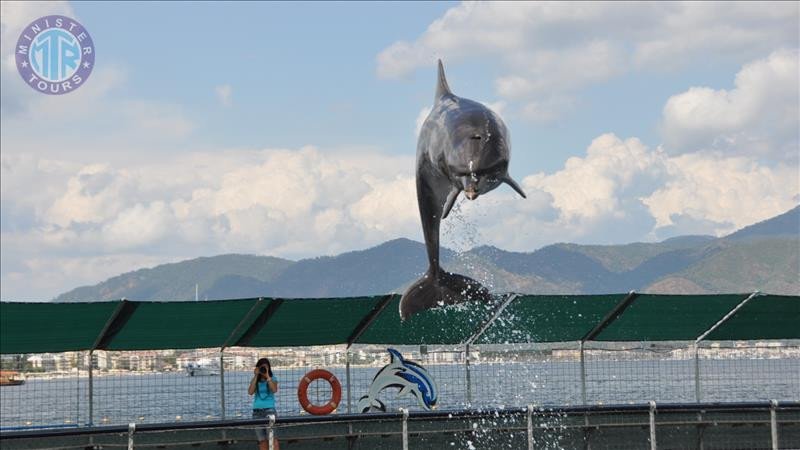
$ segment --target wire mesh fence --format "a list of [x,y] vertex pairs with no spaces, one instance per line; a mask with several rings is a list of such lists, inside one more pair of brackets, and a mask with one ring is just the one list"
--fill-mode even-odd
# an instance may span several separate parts
[[[0,427],[5,430],[45,427],[77,427],[91,425],[139,424],[251,418],[253,397],[246,393],[257,359],[269,356],[279,387],[275,406],[281,418],[306,414],[297,400],[298,385],[305,374],[316,367],[330,370],[342,384],[342,399],[335,413],[358,413],[358,401],[368,393],[374,376],[390,359],[385,347],[376,346],[292,348],[248,348],[210,349],[126,352],[74,352],[70,353],[2,356],[3,377],[24,380],[24,384],[0,387]],[[633,343],[574,343],[507,345],[398,347],[403,356],[425,367],[438,387],[438,409],[507,408],[529,405],[567,405],[643,403],[652,400],[669,403],[760,401],[772,399],[795,401],[800,399],[800,341],[768,342],[714,342],[697,345],[685,342]],[[387,412],[401,408],[422,409],[414,396],[398,396],[398,388],[389,388],[379,394]],[[314,381],[307,391],[313,404],[324,404],[331,398],[331,388],[325,381]]]

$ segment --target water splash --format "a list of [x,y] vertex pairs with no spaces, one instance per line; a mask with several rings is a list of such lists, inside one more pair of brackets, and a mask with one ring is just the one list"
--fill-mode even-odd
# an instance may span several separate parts
[[486,243],[476,223],[486,213],[484,209],[466,206],[466,201],[462,198],[456,202],[447,219],[441,222],[441,233],[443,245],[455,251],[455,257],[448,265],[448,270],[464,273],[482,284],[491,292],[496,286],[494,273],[488,268],[482,259],[469,251]]

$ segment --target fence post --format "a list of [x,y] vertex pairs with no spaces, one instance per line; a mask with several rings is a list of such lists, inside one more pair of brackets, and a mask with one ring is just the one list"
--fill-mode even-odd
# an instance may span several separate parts
[[656,437],[655,412],[656,410],[656,402],[651,400],[649,403],[650,407],[649,411],[650,433],[650,446],[651,450],[657,450]]
[[93,350],[89,350],[89,355],[88,381],[88,420],[89,426],[93,426],[93,368]]
[[221,417],[223,420],[226,418],[225,391],[224,368],[224,351],[220,350],[220,397]]
[[348,348],[346,351],[346,387],[347,409],[348,414],[352,412],[351,384],[351,353]]
[[777,420],[777,413],[778,401],[774,399],[770,401],[770,421],[771,433],[772,449],[775,450],[779,449],[778,431]]
[[274,426],[276,418],[275,414],[271,414],[267,417],[269,418],[268,427],[268,450],[276,450],[274,444]]
[[586,379],[585,362],[584,346],[584,342],[580,340],[579,344],[580,356],[581,394],[582,404],[585,405],[587,404]]
[[533,429],[533,413],[534,405],[530,404],[527,408],[527,434],[528,450],[534,450]]
[[470,345],[466,343],[465,348],[465,370],[466,386],[466,390],[467,404],[470,405],[472,404],[472,391],[471,384],[470,361]]
[[129,423],[128,434],[128,450],[134,450],[134,437],[136,426],[136,424],[132,422],[133,423]]
[[694,361],[695,383],[695,393],[696,401],[698,404],[701,400],[700,372],[699,359],[699,344],[697,341],[694,346]]
[[409,450],[408,429],[408,423],[407,423],[409,415],[409,410],[405,408],[400,408],[402,415],[402,445],[403,450]]

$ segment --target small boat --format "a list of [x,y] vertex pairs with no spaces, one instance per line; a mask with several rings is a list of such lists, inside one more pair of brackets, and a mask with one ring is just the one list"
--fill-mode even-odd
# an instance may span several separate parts
[[188,376],[215,376],[220,374],[219,364],[212,360],[207,358],[202,358],[197,361],[187,363],[184,367]]
[[18,372],[14,371],[6,371],[0,370],[0,386],[14,386],[21,385],[25,383],[25,379]]

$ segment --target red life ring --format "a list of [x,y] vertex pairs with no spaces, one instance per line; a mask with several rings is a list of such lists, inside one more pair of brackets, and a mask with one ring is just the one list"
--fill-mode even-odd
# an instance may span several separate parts
[[[341,400],[342,390],[339,380],[329,371],[322,369],[316,369],[307,373],[300,381],[298,388],[298,399],[304,410],[313,415],[327,415],[334,411],[338,406]],[[325,405],[315,405],[309,401],[307,391],[311,382],[318,379],[322,379],[328,382],[332,391],[332,397]]]

